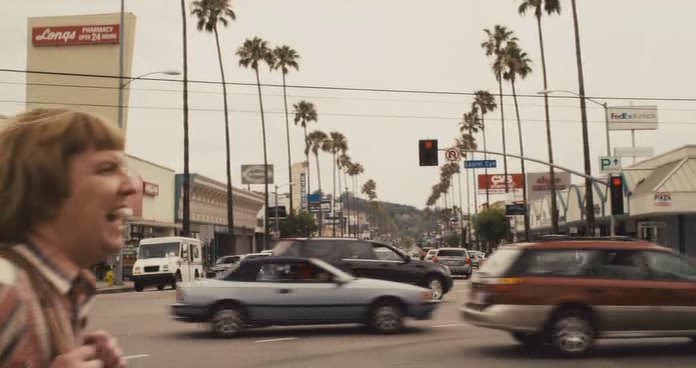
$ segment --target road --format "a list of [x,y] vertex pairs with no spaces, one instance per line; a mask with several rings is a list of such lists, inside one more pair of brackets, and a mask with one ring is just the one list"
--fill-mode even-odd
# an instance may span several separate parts
[[[210,335],[205,325],[180,323],[169,319],[167,306],[175,301],[174,291],[152,291],[105,295],[98,295],[90,320],[90,329],[106,329],[116,336],[129,357],[129,367],[205,368],[224,367],[334,367],[448,367],[461,366],[483,368],[492,367],[555,368],[568,362],[542,352],[530,352],[517,345],[506,333],[474,327],[462,322],[456,309],[468,295],[468,281],[457,279],[454,290],[448,294],[431,321],[407,321],[408,327],[404,333],[393,336],[375,335],[358,325],[307,327],[272,327],[246,331],[241,337],[233,339],[219,339]],[[588,357],[573,361],[569,366],[581,368],[656,367],[664,366],[685,367],[696,366],[696,346],[685,339],[602,341]]]

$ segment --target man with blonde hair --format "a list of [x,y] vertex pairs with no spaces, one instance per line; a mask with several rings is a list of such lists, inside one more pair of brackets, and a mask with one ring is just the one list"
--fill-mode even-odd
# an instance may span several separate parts
[[95,278],[87,269],[122,248],[128,196],[136,192],[126,170],[123,136],[120,131],[100,117],[67,109],[35,109],[4,120],[0,127],[0,367],[124,367],[125,362],[115,339],[105,332],[84,333],[87,313],[95,293]]

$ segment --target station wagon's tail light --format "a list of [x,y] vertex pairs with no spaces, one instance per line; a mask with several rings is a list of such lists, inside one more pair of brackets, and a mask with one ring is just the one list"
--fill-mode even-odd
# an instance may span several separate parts
[[493,281],[490,285],[491,289],[496,292],[508,292],[513,290],[514,288],[522,283],[522,278],[500,278]]
[[466,262],[466,264],[471,264],[471,258],[469,257],[467,257]]

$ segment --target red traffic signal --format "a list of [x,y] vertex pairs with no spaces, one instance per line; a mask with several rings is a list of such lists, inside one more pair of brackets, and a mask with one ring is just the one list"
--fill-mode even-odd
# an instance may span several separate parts
[[624,213],[624,195],[623,191],[624,183],[623,177],[619,175],[614,176],[610,176],[610,182],[609,190],[611,206],[611,211],[612,215],[620,215]]
[[431,139],[429,140],[419,140],[419,166],[438,166],[438,141]]

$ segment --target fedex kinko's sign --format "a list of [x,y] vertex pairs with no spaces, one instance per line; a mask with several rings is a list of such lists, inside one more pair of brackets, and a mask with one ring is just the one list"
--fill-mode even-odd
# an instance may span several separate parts
[[[506,187],[506,179],[504,174],[490,174],[488,175],[482,174],[478,176],[478,194],[485,194],[487,190],[491,194],[504,194]],[[507,174],[507,184],[510,192],[521,192],[525,184],[522,174]]]
[[658,113],[657,106],[652,105],[648,106],[631,106],[609,107],[607,109],[607,121],[609,130],[654,130],[658,128]]
[[119,24],[109,24],[105,25],[66,26],[32,27],[32,44],[35,46],[52,46],[75,45],[98,44],[118,44],[120,28]]

